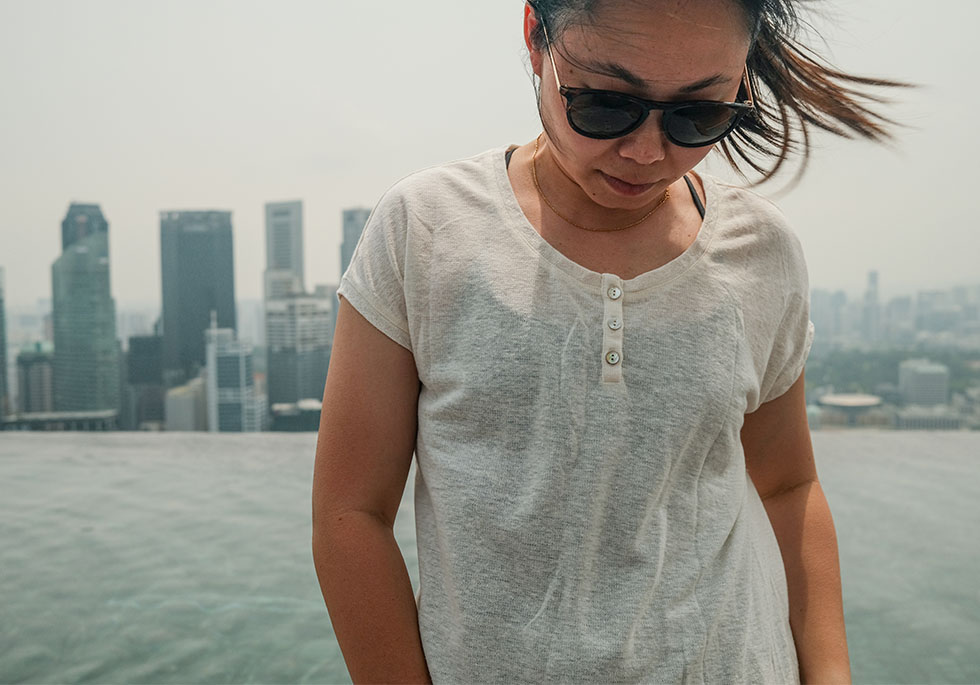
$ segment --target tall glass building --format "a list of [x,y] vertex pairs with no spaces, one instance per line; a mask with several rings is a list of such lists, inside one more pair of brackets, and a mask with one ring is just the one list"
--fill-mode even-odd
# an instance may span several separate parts
[[266,233],[266,252],[265,299],[279,299],[295,293],[302,293],[304,289],[303,212],[301,201],[267,203],[265,207]]
[[[342,211],[342,233],[341,256],[341,268],[340,272],[341,278],[349,266],[355,249],[371,213],[369,208],[353,208]],[[336,328],[337,313],[339,309],[339,299],[334,291],[333,300],[332,331]]]
[[329,361],[332,327],[332,309],[330,301],[319,295],[306,295],[304,286],[302,205],[300,201],[269,203],[266,207],[265,331],[267,354],[267,388],[269,404],[291,404],[303,399],[321,400]]
[[163,384],[162,363],[162,337],[158,335],[137,335],[129,337],[126,355],[126,386],[122,408],[121,426],[128,430],[161,428],[165,423],[165,389]]
[[161,213],[161,275],[162,279],[163,365],[166,387],[179,385],[197,376],[205,364],[205,331],[209,328],[211,311],[217,312],[217,327],[236,330],[232,224],[230,211],[166,211]]
[[120,348],[116,336],[115,305],[111,295],[108,232],[108,224],[98,205],[72,203],[62,224],[62,253],[52,266],[52,317],[54,344],[53,375],[54,411],[118,410],[120,399]]
[[353,208],[342,211],[342,224],[343,238],[341,248],[341,276],[346,272],[352,258],[353,253],[372,210],[365,208]]

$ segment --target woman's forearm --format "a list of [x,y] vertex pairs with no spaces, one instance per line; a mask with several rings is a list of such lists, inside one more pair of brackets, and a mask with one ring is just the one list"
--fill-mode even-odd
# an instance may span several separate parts
[[374,516],[359,511],[331,516],[330,520],[314,526],[313,552],[316,571],[336,636],[353,683],[431,683],[422,648],[418,625],[417,609],[408,572],[391,528]]
[[830,510],[819,482],[811,481],[763,500],[781,551],[787,578],[791,629],[795,640],[802,682],[807,683],[850,683],[851,677],[845,630],[837,539]]

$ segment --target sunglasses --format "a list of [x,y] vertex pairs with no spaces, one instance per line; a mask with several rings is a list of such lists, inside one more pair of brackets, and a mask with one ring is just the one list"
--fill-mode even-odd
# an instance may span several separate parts
[[663,111],[661,126],[668,140],[678,146],[691,148],[711,145],[726,137],[737,127],[744,116],[755,107],[746,65],[743,69],[742,79],[747,97],[743,102],[702,101],[658,102],[614,91],[566,87],[561,84],[546,26],[541,22],[559,93],[565,98],[567,119],[572,129],[583,136],[595,139],[611,139],[625,136],[642,125],[652,110]]

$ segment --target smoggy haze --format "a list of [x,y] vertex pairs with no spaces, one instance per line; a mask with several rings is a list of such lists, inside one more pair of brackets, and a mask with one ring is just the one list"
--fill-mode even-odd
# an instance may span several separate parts
[[[374,2],[169,0],[165,3],[136,3],[123,0],[37,2],[0,0],[0,189],[0,265],[5,268],[8,303],[21,306],[51,296],[50,265],[60,251],[60,224],[71,201],[99,203],[110,224],[113,294],[119,303],[160,303],[159,209],[222,209],[234,212],[237,297],[259,298],[264,261],[263,204],[271,200],[304,200],[307,285],[339,280],[340,209],[373,203],[388,185],[414,169],[534,137],[539,129],[522,50],[520,1],[378,0]],[[894,149],[823,138],[803,184],[776,200],[794,223],[807,252],[812,286],[861,289],[868,268],[879,269],[883,295],[912,288],[980,282],[977,174],[979,93],[971,70],[980,60],[975,28],[980,22],[980,4],[963,0],[824,2],[834,18],[826,32],[832,61],[845,70],[914,81],[927,87],[903,93],[890,114],[916,128],[902,133]],[[789,177],[761,189],[772,195]]]

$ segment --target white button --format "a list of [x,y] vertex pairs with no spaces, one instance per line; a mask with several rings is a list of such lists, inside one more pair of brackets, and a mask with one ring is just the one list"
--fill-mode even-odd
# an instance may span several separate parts
[[616,331],[622,328],[622,321],[617,318],[612,318],[608,320],[608,327],[612,330]]
[[616,286],[612,286],[608,289],[607,293],[610,299],[615,300],[619,299],[622,295],[622,289]]
[[615,365],[619,363],[621,359],[620,354],[614,351],[611,351],[606,354],[605,358],[607,362],[611,365]]

